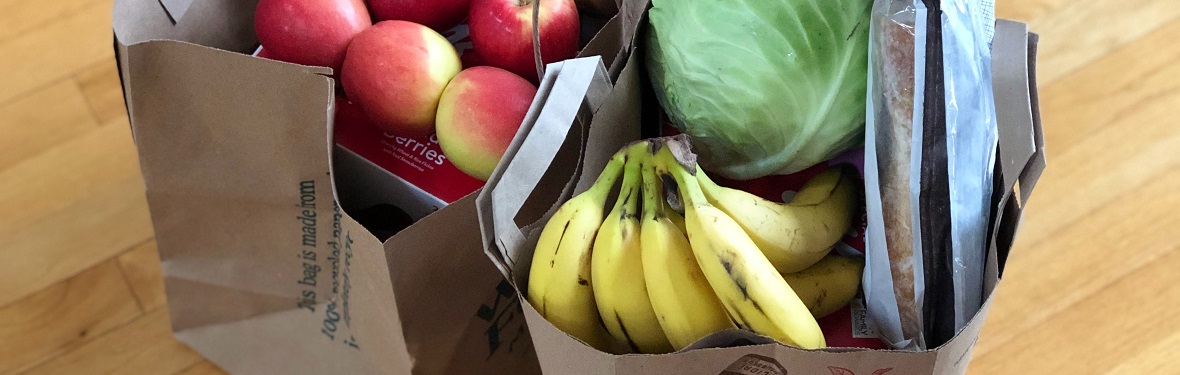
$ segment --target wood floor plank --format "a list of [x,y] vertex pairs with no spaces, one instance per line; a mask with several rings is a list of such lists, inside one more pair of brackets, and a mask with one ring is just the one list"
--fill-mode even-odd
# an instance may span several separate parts
[[1106,54],[1116,51],[1180,17],[1180,2],[1173,0],[1090,0],[1074,2],[1030,22],[1031,29],[1043,36],[1039,49],[1038,80],[1043,84],[1049,84],[1101,58]]
[[1151,263],[1140,271],[1131,274],[1072,307],[1058,316],[1023,333],[1016,339],[1004,346],[978,357],[971,365],[970,374],[1101,374],[1113,369],[1125,360],[1141,353],[1143,349],[1168,341],[1180,328],[1180,283],[1176,283],[1176,269],[1180,268],[1180,247],[1173,247],[1167,256]]
[[206,360],[198,364],[175,375],[227,375],[227,373],[215,364]]
[[166,306],[166,298],[159,255],[157,249],[156,241],[152,240],[137,247],[119,256],[118,261],[126,276],[131,289],[143,310],[150,311]]
[[23,375],[122,374],[173,374],[193,366],[203,360],[201,356],[178,341],[172,336],[167,309],[158,309],[143,316],[123,327],[28,371]]
[[1021,0],[1017,1],[996,1],[996,16],[1000,18],[1024,22],[1028,22],[1036,19],[1072,3],[1077,2],[1081,0]]
[[1108,375],[1175,374],[1180,373],[1180,369],[1175,365],[1178,359],[1177,348],[1180,348],[1180,332],[1174,332],[1171,336],[1148,347],[1142,347],[1139,352],[1128,358],[1119,361],[1119,365],[1107,372]]
[[130,291],[118,266],[114,261],[108,261],[0,309],[0,359],[0,374],[15,374],[53,357],[69,351],[96,337],[139,317],[142,313]]
[[0,186],[0,231],[15,230],[35,225],[55,213],[69,208],[77,202],[93,195],[97,187],[139,175],[136,149],[132,145],[130,128],[123,126],[118,128],[104,127],[91,129],[75,139],[60,144],[34,157],[0,171],[0,176],[6,180],[20,183]]
[[997,18],[1017,21],[1027,23],[1035,23],[1042,18],[1053,14],[1078,3],[1084,3],[1084,0],[999,0],[995,2],[995,12]]
[[0,61],[0,104],[4,104],[35,89],[69,78],[73,73],[104,60],[113,59],[111,19],[113,0],[102,0],[91,4],[70,15],[42,25],[35,29],[0,43],[0,51],[4,51],[4,57]]
[[72,81],[63,81],[34,92],[8,104],[0,106],[0,171],[60,143],[86,133],[98,126],[88,107],[82,92]]
[[100,123],[107,123],[127,115],[122,93],[122,86],[118,76],[117,65],[114,59],[108,59],[78,74],[75,79],[85,95],[87,101],[94,113],[96,120]]
[[6,258],[0,265],[0,272],[6,279],[4,288],[0,288],[0,307],[91,267],[151,238],[152,234],[143,185],[129,129],[124,120],[123,124],[100,127],[83,136],[60,145],[36,157],[0,172],[0,181],[15,181],[0,186],[0,251]]
[[1128,117],[1132,121],[1143,126],[1117,127],[1099,132],[1076,148],[1053,160],[1053,166],[1046,171],[1028,205],[1028,209],[1022,224],[1028,230],[1016,238],[1016,247],[1036,251],[1035,245],[1057,238],[1057,231],[1111,201],[1132,193],[1131,189],[1149,182],[1157,177],[1156,173],[1180,167],[1180,134],[1175,123],[1167,122],[1172,108],[1156,108]]
[[96,0],[65,0],[43,1],[13,0],[0,0],[0,41],[19,35],[40,25],[48,23],[60,17],[67,16],[79,11],[96,2]]
[[[1123,194],[1131,188],[1145,184],[1158,173],[1180,165],[1180,121],[1176,120],[1175,109],[1180,100],[1180,67],[1167,57],[1177,52],[1144,58],[1142,54],[1146,50],[1164,48],[1172,44],[1171,32],[1180,32],[1180,22],[1176,22],[1160,33],[1076,74],[1052,87],[1043,112],[1049,166],[1029,204],[1029,211],[1023,224],[1026,228],[1017,239],[1017,246],[1034,246],[1054,236],[1057,230]],[[1110,82],[1115,91],[1098,92],[1094,80]],[[1129,77],[1102,79],[1102,75],[1123,75],[1124,69]],[[1132,63],[1136,58],[1143,61]]]
[[1075,146],[1083,140],[1104,128],[1121,126],[1129,132],[1139,125],[1124,120],[1128,115],[1138,112],[1148,106],[1170,106],[1178,100],[1174,93],[1180,90],[1180,65],[1174,63],[1180,59],[1180,48],[1170,48],[1180,34],[1180,20],[1177,20],[1120,50],[1108,55],[1089,66],[1066,77],[1054,84],[1042,87],[1040,96],[1046,143],[1052,153],[1059,154]]
[[1046,322],[1061,312],[1073,309],[1075,304],[1122,278],[1137,272],[1144,266],[1180,246],[1180,236],[1176,236],[1174,228],[1180,227],[1180,217],[1174,213],[1180,205],[1180,168],[1171,172],[1096,211],[1056,234],[1054,240],[1045,242],[1040,247],[1026,251],[1016,248],[1010,257],[1004,280],[997,292],[1000,302],[991,311],[976,350],[976,355],[984,355],[1006,345],[1016,336]]

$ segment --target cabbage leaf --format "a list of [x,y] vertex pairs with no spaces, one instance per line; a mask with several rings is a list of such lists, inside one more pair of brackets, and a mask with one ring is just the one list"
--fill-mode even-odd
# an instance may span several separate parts
[[871,0],[652,0],[645,43],[646,66],[658,99],[676,127],[691,137],[704,168],[733,179],[751,179],[774,174],[789,174],[833,158],[840,152],[863,145],[866,100],[868,35]]

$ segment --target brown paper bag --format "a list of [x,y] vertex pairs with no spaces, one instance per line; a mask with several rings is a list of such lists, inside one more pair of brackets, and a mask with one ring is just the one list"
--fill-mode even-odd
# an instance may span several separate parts
[[[562,202],[588,188],[612,154],[629,141],[637,139],[642,102],[640,92],[643,81],[636,55],[631,53],[612,87],[598,59],[578,59],[550,65],[541,94],[522,127],[530,129],[518,134],[503,162],[480,194],[477,203],[487,254],[512,282],[523,308],[544,374],[660,374],[713,375],[810,374],[963,374],[991,303],[990,296],[970,323],[947,343],[933,350],[914,352],[841,348],[804,350],[779,344],[765,337],[737,330],[717,333],[680,352],[662,355],[614,355],[601,352],[560,331],[539,314],[521,293],[526,290],[533,249],[545,223]],[[1003,197],[1005,216],[1000,218],[998,239],[989,256],[1002,264],[1020,215],[1022,196],[1012,194],[1014,185],[1030,190],[1045,165],[1032,69],[1035,65],[1035,38],[1023,25],[1001,21],[995,43],[996,96],[1007,95],[1017,100],[996,104],[1002,113],[1000,151],[1011,157],[1013,162],[998,169],[1005,184],[997,195]],[[987,296],[999,280],[998,267],[989,267]]]
[[382,243],[338,207],[336,185],[350,182],[334,179],[332,127],[334,84],[328,70],[254,58],[245,54],[257,47],[252,25],[253,1],[215,0],[197,2],[144,0],[119,0],[114,7],[115,48],[161,258],[174,333],[182,341],[230,372],[248,374],[531,374],[539,370],[522,311],[512,287],[483,254],[473,195],[442,209]]

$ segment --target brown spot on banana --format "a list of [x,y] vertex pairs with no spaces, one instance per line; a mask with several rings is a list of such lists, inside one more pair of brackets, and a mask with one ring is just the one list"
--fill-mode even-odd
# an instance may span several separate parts
[[[566,234],[571,223],[570,221],[566,221],[565,225],[563,226],[562,231],[555,243],[556,245],[553,254],[555,258],[561,248],[561,244]],[[551,267],[553,263],[551,260]]]
[[614,310],[615,316],[620,328],[620,330],[623,335],[627,345],[630,347],[633,352],[637,353],[641,353],[640,349],[631,337],[624,323],[620,317],[618,311]]

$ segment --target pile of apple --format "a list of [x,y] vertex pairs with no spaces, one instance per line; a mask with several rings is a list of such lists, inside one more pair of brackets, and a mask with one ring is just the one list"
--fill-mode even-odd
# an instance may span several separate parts
[[[516,133],[536,93],[538,77],[534,55],[532,1],[540,1],[538,29],[543,64],[575,57],[578,47],[579,19],[574,0],[259,0],[253,23],[263,51],[260,56],[293,63],[333,68],[348,101],[359,106],[373,124],[390,133],[407,137],[421,137],[435,133],[443,152],[458,169],[486,181]],[[456,48],[441,34],[467,21],[475,58],[464,59],[481,64],[464,69]]]

